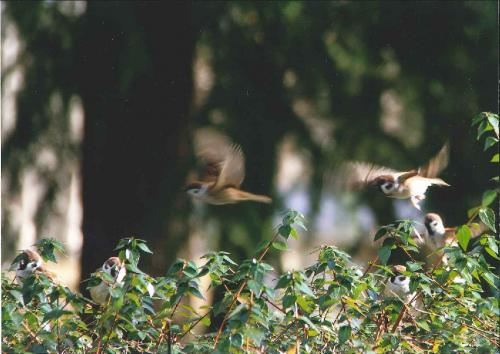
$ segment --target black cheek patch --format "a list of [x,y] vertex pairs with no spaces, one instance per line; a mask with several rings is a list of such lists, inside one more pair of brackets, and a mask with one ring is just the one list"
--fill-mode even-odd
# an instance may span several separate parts
[[25,270],[27,265],[27,263],[23,260],[21,260],[19,264],[19,270]]

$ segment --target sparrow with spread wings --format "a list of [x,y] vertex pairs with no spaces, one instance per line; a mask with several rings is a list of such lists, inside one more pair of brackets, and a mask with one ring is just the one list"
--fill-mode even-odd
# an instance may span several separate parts
[[449,186],[449,184],[437,177],[442,170],[447,166],[449,157],[449,145],[445,144],[435,157],[430,160],[426,165],[418,169],[405,172],[401,172],[388,168],[369,163],[359,162],[350,162],[344,165],[341,169],[343,173],[342,179],[348,188],[357,189],[367,186],[372,186],[376,187],[388,197],[400,199],[410,199],[414,207],[420,210],[420,203],[425,197],[426,192],[429,187],[433,185],[442,186]]
[[240,146],[236,144],[230,144],[227,139],[218,133],[211,133],[219,137],[219,142],[214,139],[208,139],[195,146],[199,160],[204,166],[204,175],[201,181],[192,181],[184,188],[191,196],[206,203],[217,205],[232,204],[244,201],[254,201],[264,203],[271,203],[272,199],[267,196],[254,194],[241,190],[240,187],[243,181],[245,173],[245,158]]

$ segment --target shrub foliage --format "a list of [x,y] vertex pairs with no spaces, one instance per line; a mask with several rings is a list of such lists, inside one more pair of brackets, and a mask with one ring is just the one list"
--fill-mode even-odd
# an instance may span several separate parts
[[[116,247],[117,254],[126,263],[127,273],[124,282],[110,285],[108,303],[102,307],[39,273],[27,278],[21,286],[2,274],[2,351],[8,353],[150,353],[255,352],[259,353],[402,352],[494,352],[499,345],[498,322],[498,279],[493,268],[499,264],[495,214],[490,205],[497,200],[498,190],[489,190],[484,193],[481,205],[471,209],[465,224],[457,229],[458,246],[447,246],[440,250],[448,256],[448,265],[440,262],[429,268],[419,260],[420,245],[412,239],[413,221],[399,221],[381,228],[374,238],[384,238],[377,257],[362,268],[352,262],[349,255],[331,245],[317,248],[317,261],[305,269],[281,274],[265,261],[268,254],[286,251],[288,238],[298,238],[297,228],[304,228],[304,217],[298,211],[287,211],[272,240],[258,245],[254,258],[236,264],[227,252],[210,252],[203,257],[200,265],[188,260],[177,260],[163,277],[153,278],[139,269],[139,259],[143,253],[152,253],[144,241],[136,238],[122,239]],[[385,284],[393,272],[387,263],[397,248],[407,257],[405,275],[410,276],[410,300],[383,296]],[[498,115],[483,112],[472,123],[478,126],[478,139],[485,137],[485,150],[498,146]],[[45,261],[56,261],[54,253],[63,246],[56,241],[44,239],[36,245]],[[204,299],[201,277],[207,277],[216,299],[209,305],[193,308],[192,298]],[[88,281],[87,286],[94,285],[108,276],[97,271]],[[478,237],[472,237],[480,221],[486,226]],[[498,152],[491,161],[498,163]],[[418,300],[423,306],[413,306]]]

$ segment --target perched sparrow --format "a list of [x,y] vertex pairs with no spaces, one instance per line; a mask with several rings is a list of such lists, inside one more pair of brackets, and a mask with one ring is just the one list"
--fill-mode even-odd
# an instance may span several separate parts
[[[121,284],[126,274],[126,269],[124,263],[120,261],[119,257],[110,257],[103,265],[101,269],[104,272],[110,275],[115,281],[117,283]],[[97,303],[101,305],[106,304],[109,294],[109,288],[111,284],[108,284],[106,281],[102,280],[98,285],[94,286],[89,289],[92,300]]]
[[357,188],[363,187],[367,185],[376,187],[387,196],[392,198],[405,199],[410,198],[414,207],[420,210],[419,202],[425,198],[425,194],[429,186],[433,185],[444,186],[450,186],[446,182],[441,179],[436,177],[448,164],[449,147],[446,143],[436,156],[432,159],[424,166],[416,170],[401,172],[369,163],[353,162],[346,164],[343,169],[344,177],[349,179],[347,186]]
[[455,234],[455,228],[445,228],[442,219],[438,214],[434,213],[427,213],[424,219],[424,224],[426,228],[429,242],[435,250],[449,245],[457,245]]
[[411,306],[409,311],[410,315],[415,316],[419,316],[419,310],[422,310],[424,308],[423,303],[420,297],[415,298],[415,293],[410,292],[410,278],[402,273],[406,272],[406,267],[401,265],[393,265],[391,270],[395,274],[390,277],[386,284],[384,291],[384,296],[387,298],[397,298],[407,305],[409,301],[413,301],[410,306]]
[[406,271],[406,267],[401,265],[396,265],[392,267],[392,271],[394,275],[390,277],[386,284],[384,291],[385,297],[395,297],[407,303],[411,299],[413,295],[410,291],[409,285],[411,279],[402,273]]
[[199,157],[205,168],[203,179],[202,181],[193,181],[187,184],[185,190],[195,198],[207,203],[216,205],[231,204],[237,203],[243,201],[253,201],[265,203],[269,203],[273,200],[267,196],[254,194],[241,190],[240,186],[244,178],[245,171],[244,164],[244,155],[239,145],[222,142],[210,141],[203,146],[197,148]]
[[43,274],[52,280],[56,278],[55,274],[47,270],[44,263],[42,258],[36,251],[28,250],[24,250],[21,254],[17,256],[12,265],[16,272],[16,280],[18,284],[22,285],[25,279],[36,272]]

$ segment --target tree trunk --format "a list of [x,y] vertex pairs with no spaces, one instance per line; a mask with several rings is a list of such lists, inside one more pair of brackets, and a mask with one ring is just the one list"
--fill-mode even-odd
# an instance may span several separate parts
[[[82,279],[86,278],[109,257],[116,254],[114,249],[119,239],[130,236],[146,239],[156,255],[154,265],[151,257],[141,262],[142,267],[153,274],[163,273],[180,242],[171,238],[188,234],[186,224],[182,218],[188,205],[186,198],[181,198],[181,187],[184,181],[189,153],[188,127],[192,88],[191,67],[194,43],[188,3],[148,2],[89,2],[83,27],[78,55],[82,63],[74,70],[80,70],[81,89],[85,113],[85,132],[83,146],[83,222]],[[168,232],[175,223],[175,234]],[[177,246],[165,249],[167,243]]]

